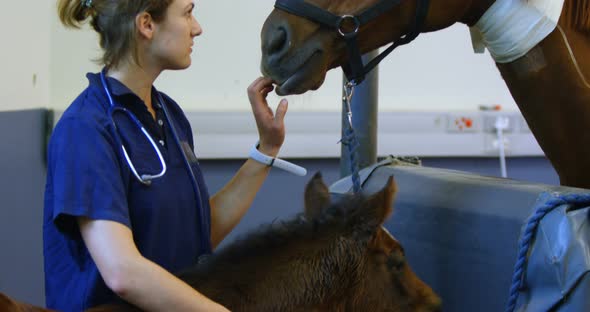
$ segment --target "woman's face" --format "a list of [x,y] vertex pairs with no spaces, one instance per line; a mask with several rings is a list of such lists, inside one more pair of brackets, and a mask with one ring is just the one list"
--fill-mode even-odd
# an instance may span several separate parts
[[189,67],[191,63],[191,55],[193,43],[193,38],[201,34],[202,30],[193,13],[194,3],[192,0],[174,0],[167,10],[164,19],[160,23],[156,23],[156,27],[152,43],[148,48],[150,53],[154,58],[155,62],[159,63],[162,69],[183,69]]

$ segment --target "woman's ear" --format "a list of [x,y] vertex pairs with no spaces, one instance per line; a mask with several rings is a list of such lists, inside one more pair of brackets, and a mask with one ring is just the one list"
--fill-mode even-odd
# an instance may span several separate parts
[[155,28],[155,24],[150,14],[146,12],[142,12],[137,15],[135,19],[136,27],[137,30],[139,34],[142,38],[148,39],[152,39],[154,32]]

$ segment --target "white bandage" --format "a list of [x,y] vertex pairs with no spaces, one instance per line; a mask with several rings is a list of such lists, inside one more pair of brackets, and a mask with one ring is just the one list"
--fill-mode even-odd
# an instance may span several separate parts
[[563,8],[564,0],[497,0],[484,14],[481,18],[470,30],[474,51],[482,54],[485,46],[488,50],[497,63],[509,63],[525,55],[555,29]]
[[258,162],[263,164],[281,169],[299,176],[304,176],[307,174],[307,170],[302,167],[281,159],[274,157],[269,156],[262,153],[258,150],[259,142],[255,142],[257,143],[250,149],[249,155],[249,159],[250,158]]

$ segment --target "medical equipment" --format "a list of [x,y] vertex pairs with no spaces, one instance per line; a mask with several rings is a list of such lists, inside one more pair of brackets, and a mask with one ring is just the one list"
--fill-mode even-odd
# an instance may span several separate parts
[[[110,92],[107,86],[103,71],[101,74],[101,81],[110,104],[109,113],[112,122],[115,127],[116,131],[118,131],[113,115],[118,112],[125,114],[130,119],[131,119],[149,141],[154,149],[162,166],[161,172],[156,174],[144,174],[140,175],[137,171],[124,145],[121,142],[121,148],[124,156],[132,172],[138,180],[140,182],[145,185],[150,185],[152,180],[163,176],[167,172],[166,164],[160,151],[152,138],[135,115],[125,108],[120,106],[115,105]],[[159,98],[158,101],[162,102]]]
[[249,157],[256,161],[271,167],[276,167],[294,174],[300,176],[304,176],[307,174],[307,170],[304,168],[279,158],[266,155],[262,153],[258,150],[259,144],[259,140],[251,148],[249,153]]

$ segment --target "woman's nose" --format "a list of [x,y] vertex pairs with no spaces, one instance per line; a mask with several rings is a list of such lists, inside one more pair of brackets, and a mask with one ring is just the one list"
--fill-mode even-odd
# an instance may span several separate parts
[[197,20],[193,16],[193,22],[194,20],[193,26],[191,32],[191,36],[194,37],[198,36],[202,34],[202,30],[201,26]]

